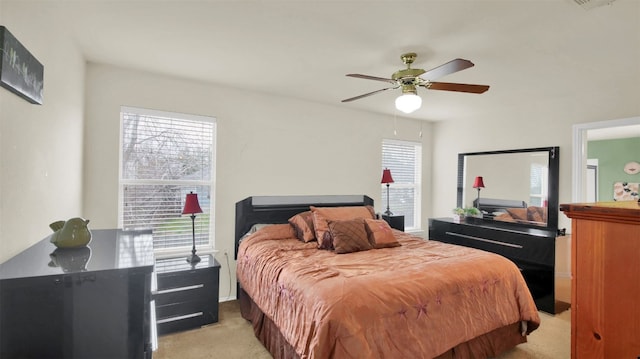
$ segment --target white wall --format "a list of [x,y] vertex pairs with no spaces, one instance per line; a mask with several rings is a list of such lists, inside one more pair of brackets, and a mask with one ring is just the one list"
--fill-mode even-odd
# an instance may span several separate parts
[[[215,231],[216,257],[223,266],[221,273],[221,297],[235,296],[235,265],[233,261],[235,206],[236,202],[253,195],[366,194],[375,199],[377,212],[385,211],[380,196],[381,160],[381,143],[383,138],[392,138],[422,142],[424,163],[423,229],[429,216],[431,126],[422,122],[423,139],[419,138],[421,123],[414,120],[403,119],[350,110],[338,104],[330,106],[261,94],[108,66],[90,63],[87,67],[85,152],[84,171],[84,209],[93,229],[117,227],[118,183],[119,113],[121,105],[210,116],[217,118],[217,137]],[[224,254],[225,249],[229,253],[231,269],[232,293],[228,290],[229,278]],[[393,132],[397,122],[397,137]]]
[[[0,21],[44,66],[44,86],[43,105],[33,105],[5,89],[0,89],[0,263],[50,234],[49,223],[82,215],[82,165],[84,84],[85,62],[72,41],[48,14],[25,2],[6,2],[0,2]],[[30,26],[36,22],[39,26]]]

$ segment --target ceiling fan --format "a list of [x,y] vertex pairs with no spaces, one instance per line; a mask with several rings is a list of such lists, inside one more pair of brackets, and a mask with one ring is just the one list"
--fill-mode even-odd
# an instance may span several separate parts
[[432,81],[449,74],[475,66],[472,62],[468,60],[458,58],[430,70],[416,69],[410,67],[417,57],[416,53],[406,53],[401,56],[402,61],[408,67],[392,74],[391,78],[387,78],[358,74],[348,74],[345,76],[386,82],[392,84],[392,86],[347,99],[341,101],[348,102],[356,100],[381,92],[391,89],[402,88],[402,95],[396,99],[396,108],[406,113],[410,113],[420,108],[422,100],[417,94],[417,88],[421,86],[427,89],[459,92],[476,93],[478,94],[486,92],[490,87],[486,85],[464,84],[458,83],[438,82]]

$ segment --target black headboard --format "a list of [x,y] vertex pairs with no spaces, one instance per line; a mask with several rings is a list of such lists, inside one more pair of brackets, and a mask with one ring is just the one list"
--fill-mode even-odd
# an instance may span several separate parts
[[473,206],[481,210],[489,213],[496,212],[504,211],[509,208],[527,208],[527,202],[520,200],[508,200],[488,198],[480,198],[478,204],[478,199],[473,199]]
[[374,205],[373,199],[365,195],[320,195],[318,196],[256,196],[248,197],[243,200],[236,203],[235,244],[235,251],[234,258],[237,259],[237,255],[239,242],[243,235],[247,233],[254,224],[259,224],[263,223],[268,224],[287,223],[288,219],[294,215],[309,210],[309,206],[324,207],[355,206]]

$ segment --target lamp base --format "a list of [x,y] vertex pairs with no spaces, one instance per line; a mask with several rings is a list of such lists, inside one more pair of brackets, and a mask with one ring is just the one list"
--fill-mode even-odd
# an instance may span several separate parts
[[392,216],[393,214],[389,209],[388,207],[387,210],[383,213],[387,216]]
[[200,257],[194,253],[185,259],[189,263],[195,264],[201,261]]

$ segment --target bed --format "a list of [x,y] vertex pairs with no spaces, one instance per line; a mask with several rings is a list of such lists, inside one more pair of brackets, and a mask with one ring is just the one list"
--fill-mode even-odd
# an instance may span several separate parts
[[[359,223],[360,219],[346,219],[334,218],[328,221],[336,245],[333,250],[318,248],[322,241],[303,241],[299,230],[289,223],[291,217],[316,209],[336,208],[373,206],[373,200],[366,196],[320,196],[250,197],[236,204],[236,245],[238,296],[243,317],[251,322],[256,336],[275,358],[291,359],[306,358],[490,358],[526,341],[526,335],[538,327],[540,319],[532,297],[517,267],[510,261],[496,254],[424,239],[391,228],[375,232],[379,222],[368,218],[362,221],[370,240],[373,233],[391,233],[398,245],[391,245],[383,241],[373,242],[371,249],[337,253],[345,246],[336,239],[343,238],[339,228],[345,224]],[[257,224],[262,228],[252,233]]]

